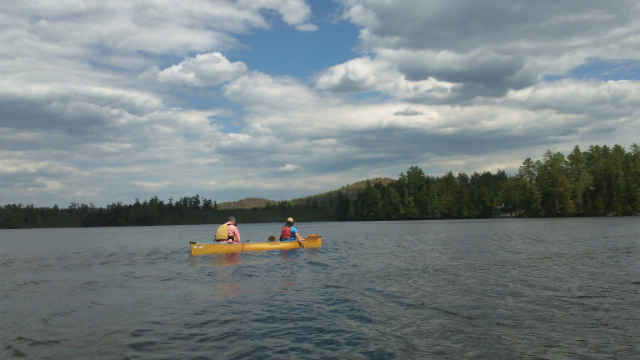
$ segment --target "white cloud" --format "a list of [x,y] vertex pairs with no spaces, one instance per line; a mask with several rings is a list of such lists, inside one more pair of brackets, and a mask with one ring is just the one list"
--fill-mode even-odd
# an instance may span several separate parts
[[0,24],[6,24],[0,34],[0,58],[38,58],[44,60],[74,59],[99,64],[134,69],[152,64],[151,54],[185,55],[194,52],[204,53],[215,49],[224,50],[238,43],[230,34],[247,32],[253,28],[267,28],[271,26],[260,12],[266,9],[279,13],[287,24],[300,27],[307,32],[312,26],[305,21],[311,16],[310,9],[303,0],[280,1],[266,0],[261,1],[199,0],[184,2],[172,0],[166,1],[145,0],[136,2],[116,1],[101,2],[77,0],[55,1],[36,0],[27,2],[9,1],[0,4]]
[[187,59],[176,65],[174,65],[161,71],[157,75],[157,81],[168,84],[178,86],[215,86],[236,79],[247,71],[247,66],[242,62],[231,62],[219,52],[203,54],[198,55],[194,58]]
[[[392,167],[399,162],[407,165],[437,163],[439,157],[450,157],[446,164],[458,164],[456,171],[472,171],[509,164],[527,157],[539,157],[544,146],[556,149],[570,148],[577,143],[613,141],[629,144],[633,142],[633,136],[623,134],[634,127],[638,116],[640,83],[636,81],[609,82],[593,81],[585,85],[584,81],[568,80],[563,82],[543,83],[535,87],[508,93],[505,97],[480,99],[463,107],[452,107],[448,105],[422,105],[396,99],[381,103],[363,103],[355,104],[348,100],[307,93],[303,100],[271,107],[257,96],[239,96],[250,113],[244,118],[248,149],[238,150],[246,156],[263,152],[278,159],[281,168],[293,161],[308,171],[324,171],[323,160],[334,171],[363,168],[383,169]],[[299,83],[279,83],[279,94],[289,94],[298,91]],[[295,134],[285,145],[278,141],[279,132],[275,129]],[[265,89],[271,88],[277,80],[262,74],[259,83],[268,84]],[[452,153],[459,157],[474,157],[474,161],[455,163]],[[483,156],[489,156],[505,149],[509,150],[489,160],[479,160]],[[247,82],[242,88],[263,90],[260,86]],[[299,103],[304,103],[307,111],[299,111]],[[231,82],[230,87],[238,86]]]
[[154,182],[134,181],[133,184],[147,189],[156,189],[160,188],[165,187],[171,183],[167,181],[158,183]]
[[295,26],[297,30],[305,32],[317,31],[318,29],[317,25],[308,23],[303,24],[297,25]]
[[250,109],[257,108],[278,110],[285,108],[289,109],[294,108],[305,110],[315,101],[315,94],[299,79],[288,77],[274,77],[258,72],[252,72],[228,84],[223,86],[223,94],[232,100]]
[[456,84],[450,95],[452,103],[480,96],[503,96],[511,89],[522,89],[535,84],[545,75],[554,74],[561,75],[593,58],[618,59],[640,58],[640,20],[640,8],[636,1],[619,1],[615,6],[602,2],[553,2],[512,1],[507,4],[500,1],[486,1],[478,2],[439,0],[432,1],[402,0],[391,2],[384,0],[346,0],[344,18],[360,26],[361,48],[374,52],[377,60],[386,61],[412,81],[431,79]]
[[451,99],[454,84],[436,80],[432,78],[416,81],[409,80],[388,62],[377,59],[374,60],[368,57],[354,59],[342,64],[331,67],[319,75],[316,81],[315,88],[336,93],[359,93],[373,91],[379,91],[393,96],[398,99],[415,102],[429,102],[436,103]]
[[299,168],[299,166],[298,165],[290,164],[286,164],[283,166],[278,168],[278,170],[286,172],[290,172],[295,170]]
[[381,86],[395,82],[400,76],[391,72],[388,63],[381,61],[375,61],[368,57],[364,57],[351,60],[345,63],[334,66],[326,70],[316,81],[316,88],[336,92],[355,93],[376,90]]
[[238,3],[240,7],[250,9],[254,11],[258,11],[261,9],[271,9],[280,13],[284,22],[289,25],[304,25],[307,19],[310,17],[311,13],[310,7],[303,0],[239,0]]
[[[236,79],[248,70],[244,62],[230,62],[220,52],[239,45],[233,35],[271,26],[263,14],[266,10],[281,16],[284,22],[303,31],[314,30],[309,6],[303,1],[180,1],[96,2],[79,0],[45,1],[35,0],[28,3],[12,1],[0,3],[0,148],[0,196],[7,201],[15,199],[51,205],[51,201],[85,201],[128,200],[145,193],[122,184],[138,184],[151,191],[165,191],[185,195],[191,193],[195,184],[212,181],[211,176],[221,183],[234,177],[233,173],[221,175],[216,166],[230,166],[216,151],[226,143],[242,144],[244,135],[222,133],[224,118],[234,112],[228,109],[194,110],[187,104],[174,105],[175,100],[165,91],[172,87],[213,86]],[[168,61],[174,64],[160,71],[159,67]],[[155,80],[164,83],[159,88]],[[137,77],[146,68],[144,76]]]

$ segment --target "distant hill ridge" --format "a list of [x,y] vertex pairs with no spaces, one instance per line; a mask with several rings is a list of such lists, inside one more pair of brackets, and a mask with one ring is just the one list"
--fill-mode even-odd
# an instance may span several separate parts
[[[289,201],[292,204],[297,204],[304,203],[309,199],[315,198],[317,199],[326,197],[334,194],[340,191],[352,201],[365,187],[368,180],[373,184],[380,183],[384,185],[395,182],[396,180],[389,178],[375,178],[357,182],[353,184],[346,185],[339,189],[305,197],[293,199]],[[241,200],[219,203],[217,204],[219,209],[223,210],[232,209],[248,209],[252,208],[263,207],[268,203],[278,203],[278,201],[261,198],[250,197]]]
[[390,178],[375,178],[373,179],[363,180],[352,184],[346,185],[339,189],[323,193],[305,197],[301,198],[293,199],[290,202],[293,204],[305,203],[307,199],[314,198],[322,198],[336,193],[340,191],[352,201],[366,186],[367,181],[371,182],[372,186],[378,183],[385,185],[398,181]]
[[219,203],[217,204],[218,208],[222,210],[233,209],[247,209],[259,207],[264,207],[267,203],[271,202],[273,203],[278,201],[268,200],[270,199],[250,197],[241,200]]

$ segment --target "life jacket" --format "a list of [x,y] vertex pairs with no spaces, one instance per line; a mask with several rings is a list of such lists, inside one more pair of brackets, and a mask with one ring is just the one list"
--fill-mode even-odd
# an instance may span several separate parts
[[291,235],[291,225],[285,225],[282,229],[281,233],[280,240],[286,239],[290,239]]
[[228,239],[234,240],[233,236],[229,237],[229,229],[228,227],[229,225],[225,223],[219,227],[216,233],[215,240],[217,241],[221,241],[230,240]]

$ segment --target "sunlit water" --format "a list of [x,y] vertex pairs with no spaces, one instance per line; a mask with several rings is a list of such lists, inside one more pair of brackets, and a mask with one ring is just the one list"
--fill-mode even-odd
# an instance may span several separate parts
[[[361,223],[297,223],[302,234],[319,233],[324,245],[319,249],[243,253],[234,255],[189,257],[189,241],[207,242],[215,234],[216,226],[200,226],[76,229],[0,230],[0,358],[5,359],[392,359],[457,358],[640,359],[640,217],[584,219],[387,222]],[[243,240],[259,241],[280,232],[279,224],[239,224]]]

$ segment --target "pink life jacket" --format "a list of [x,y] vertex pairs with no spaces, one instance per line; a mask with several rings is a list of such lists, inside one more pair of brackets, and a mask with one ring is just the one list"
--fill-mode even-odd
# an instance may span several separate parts
[[285,225],[282,229],[281,233],[280,240],[287,239],[287,240],[290,239],[291,235],[291,225]]

